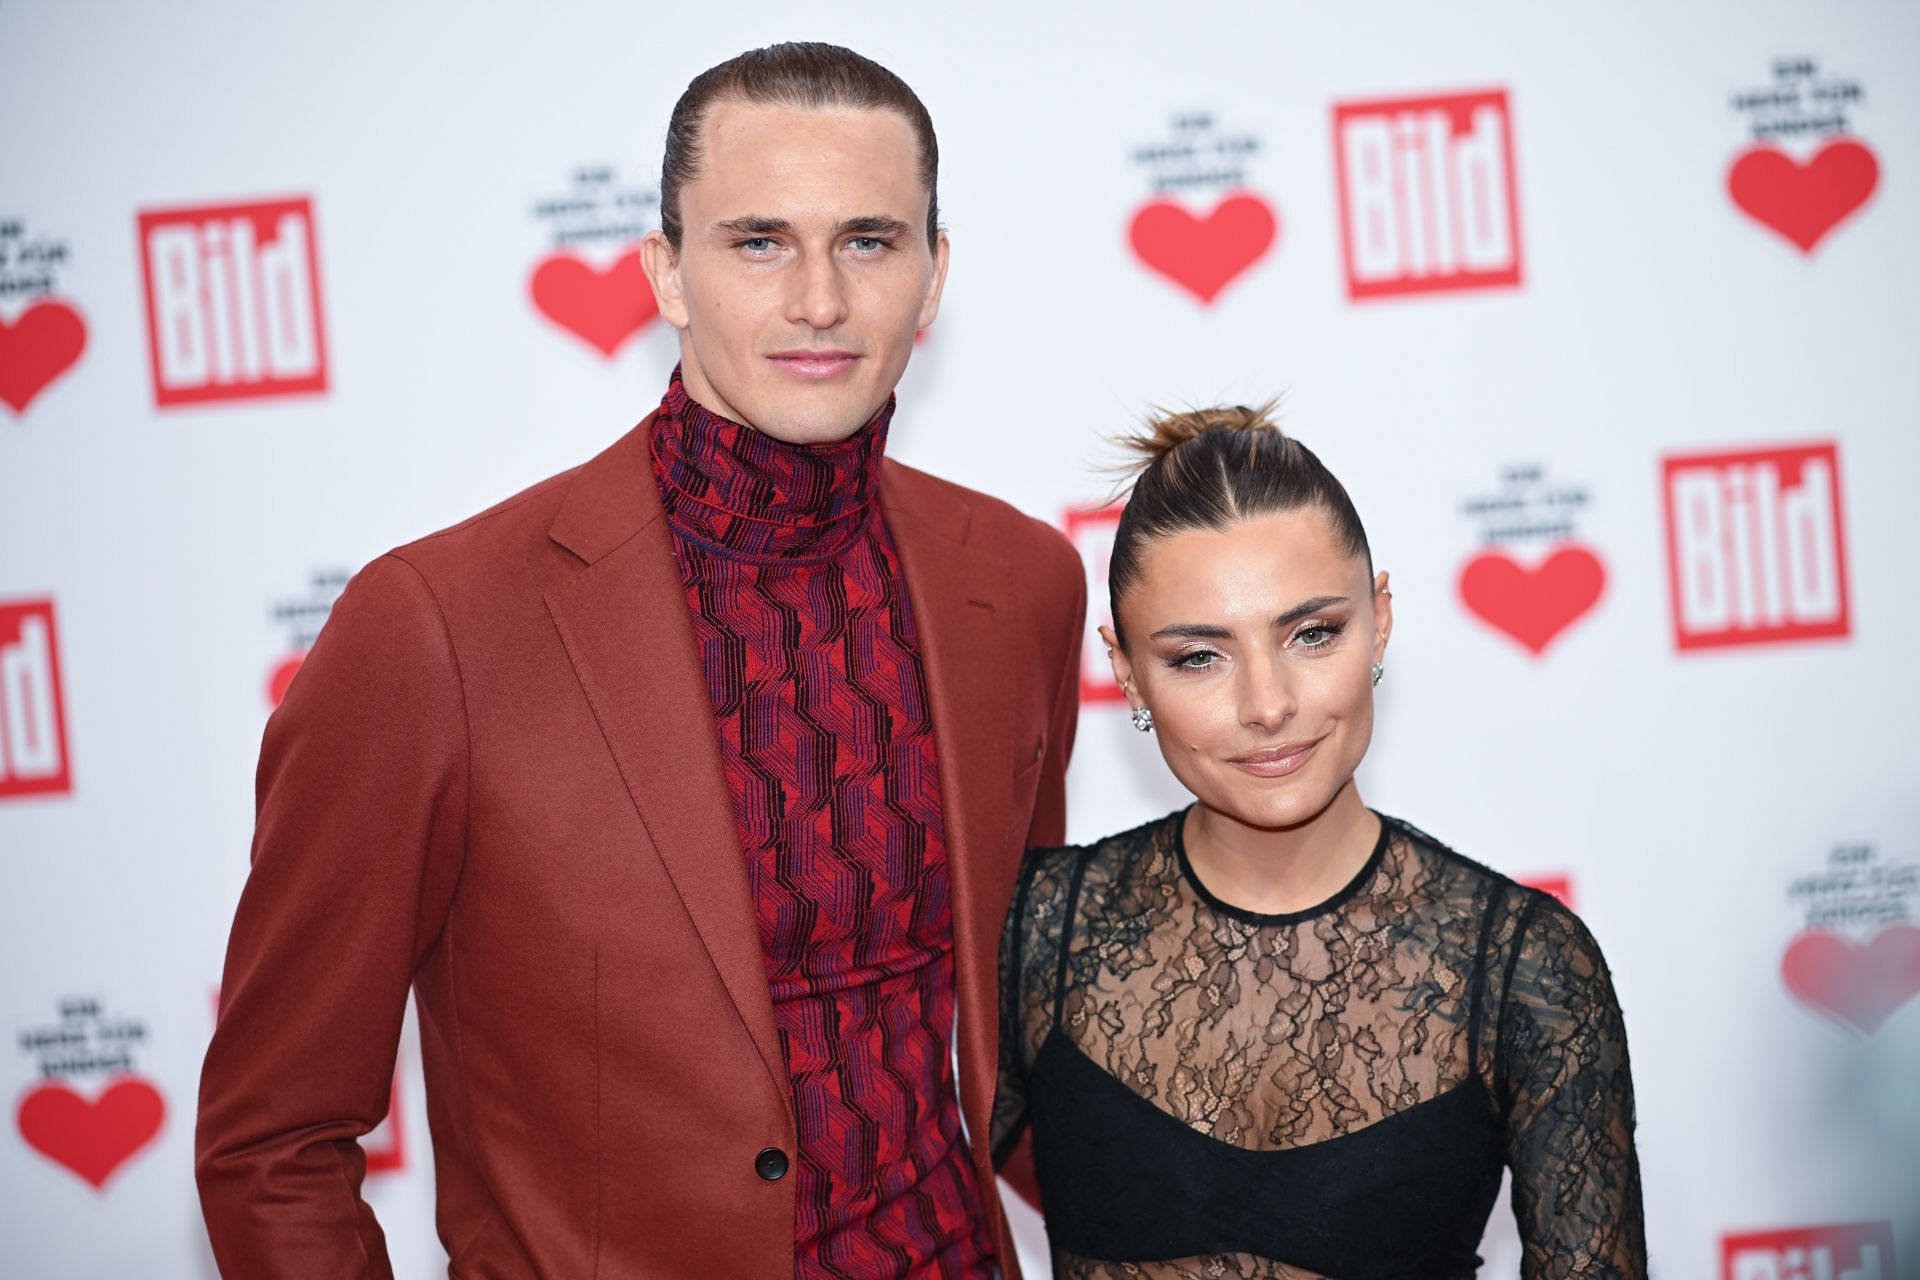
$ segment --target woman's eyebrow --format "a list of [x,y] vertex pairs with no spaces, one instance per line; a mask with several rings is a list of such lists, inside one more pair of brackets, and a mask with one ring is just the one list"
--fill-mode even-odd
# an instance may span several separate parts
[[[1217,624],[1178,623],[1161,628],[1151,633],[1150,638],[1231,639],[1232,629]],[[1349,603],[1351,598],[1343,596],[1318,596],[1300,603],[1272,619],[1270,625],[1276,628],[1283,627],[1311,614],[1336,606]]]
[[1283,627],[1311,614],[1339,605],[1349,603],[1349,598],[1344,596],[1319,596],[1300,603],[1274,618],[1270,625],[1276,628]]
[[1150,638],[1230,639],[1232,634],[1230,629],[1214,624],[1174,624],[1152,632]]

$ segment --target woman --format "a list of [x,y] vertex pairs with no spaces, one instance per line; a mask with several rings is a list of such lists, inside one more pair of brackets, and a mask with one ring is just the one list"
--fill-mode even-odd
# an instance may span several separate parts
[[1058,1274],[1070,1277],[1337,1277],[1341,1280],[1434,1280],[1475,1275],[1478,1243],[1508,1167],[1528,1277],[1645,1277],[1644,1236],[1625,1033],[1606,967],[1594,940],[1569,909],[1364,806],[1353,776],[1366,750],[1393,617],[1386,573],[1374,575],[1364,529],[1344,489],[1306,447],[1283,436],[1264,411],[1233,408],[1159,417],[1129,443],[1144,459],[1117,531],[1109,578],[1114,627],[1102,632],[1138,728],[1156,734],[1168,766],[1197,800],[1189,808],[1087,847],[1033,851],[1023,869],[1004,936],[1000,1090],[992,1137],[999,1164],[1031,1125],[1037,1178]]

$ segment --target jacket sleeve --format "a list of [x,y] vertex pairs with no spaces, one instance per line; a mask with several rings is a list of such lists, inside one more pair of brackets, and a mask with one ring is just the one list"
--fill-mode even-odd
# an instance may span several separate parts
[[360,1192],[365,1166],[358,1140],[384,1118],[408,992],[416,969],[443,929],[463,853],[468,800],[468,728],[458,668],[448,629],[428,584],[410,564],[390,554],[367,567],[350,583],[266,730],[259,766],[252,864],[230,936],[215,1033],[202,1071],[195,1171],[215,1259],[226,1277],[390,1277],[383,1234]]
[[1046,529],[1056,553],[1045,606],[1058,611],[1053,615],[1064,632],[1059,641],[1055,691],[1048,731],[1048,745],[1026,842],[1027,848],[1060,846],[1066,840],[1066,774],[1074,742],[1079,708],[1082,649],[1087,603],[1087,585],[1083,565],[1074,546],[1055,530]]

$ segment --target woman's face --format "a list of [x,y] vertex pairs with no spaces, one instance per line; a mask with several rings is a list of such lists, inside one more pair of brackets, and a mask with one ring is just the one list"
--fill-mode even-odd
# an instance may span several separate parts
[[1141,560],[1142,576],[1117,606],[1130,649],[1123,651],[1104,627],[1117,677],[1133,706],[1150,708],[1161,751],[1177,778],[1207,807],[1249,826],[1270,829],[1296,826],[1319,815],[1348,784],[1367,749],[1372,731],[1372,664],[1383,659],[1392,624],[1386,573],[1369,580],[1365,559],[1346,554],[1326,513],[1315,507],[1246,519],[1222,531],[1185,531],[1150,543]]

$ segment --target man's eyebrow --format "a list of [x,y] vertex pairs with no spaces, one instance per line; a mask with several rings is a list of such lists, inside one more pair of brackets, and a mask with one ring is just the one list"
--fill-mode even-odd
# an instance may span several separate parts
[[864,215],[840,221],[836,228],[836,234],[859,234],[879,236],[900,237],[906,235],[911,229],[908,224],[901,220],[888,215]]
[[[753,215],[716,222],[711,229],[722,237],[751,237],[795,234],[795,228],[790,219]],[[908,223],[889,215],[873,214],[843,219],[833,228],[836,236],[853,234],[892,237],[904,237],[911,229]]]
[[724,236],[740,236],[745,237],[792,233],[794,229],[789,219],[750,215],[713,224],[713,230]]
[[[1170,625],[1152,632],[1150,638],[1180,638],[1226,640],[1232,637],[1231,629],[1217,624],[1183,623]],[[1283,627],[1321,610],[1351,602],[1349,597],[1341,596],[1319,596],[1300,603],[1272,619],[1270,625],[1276,628]]]

